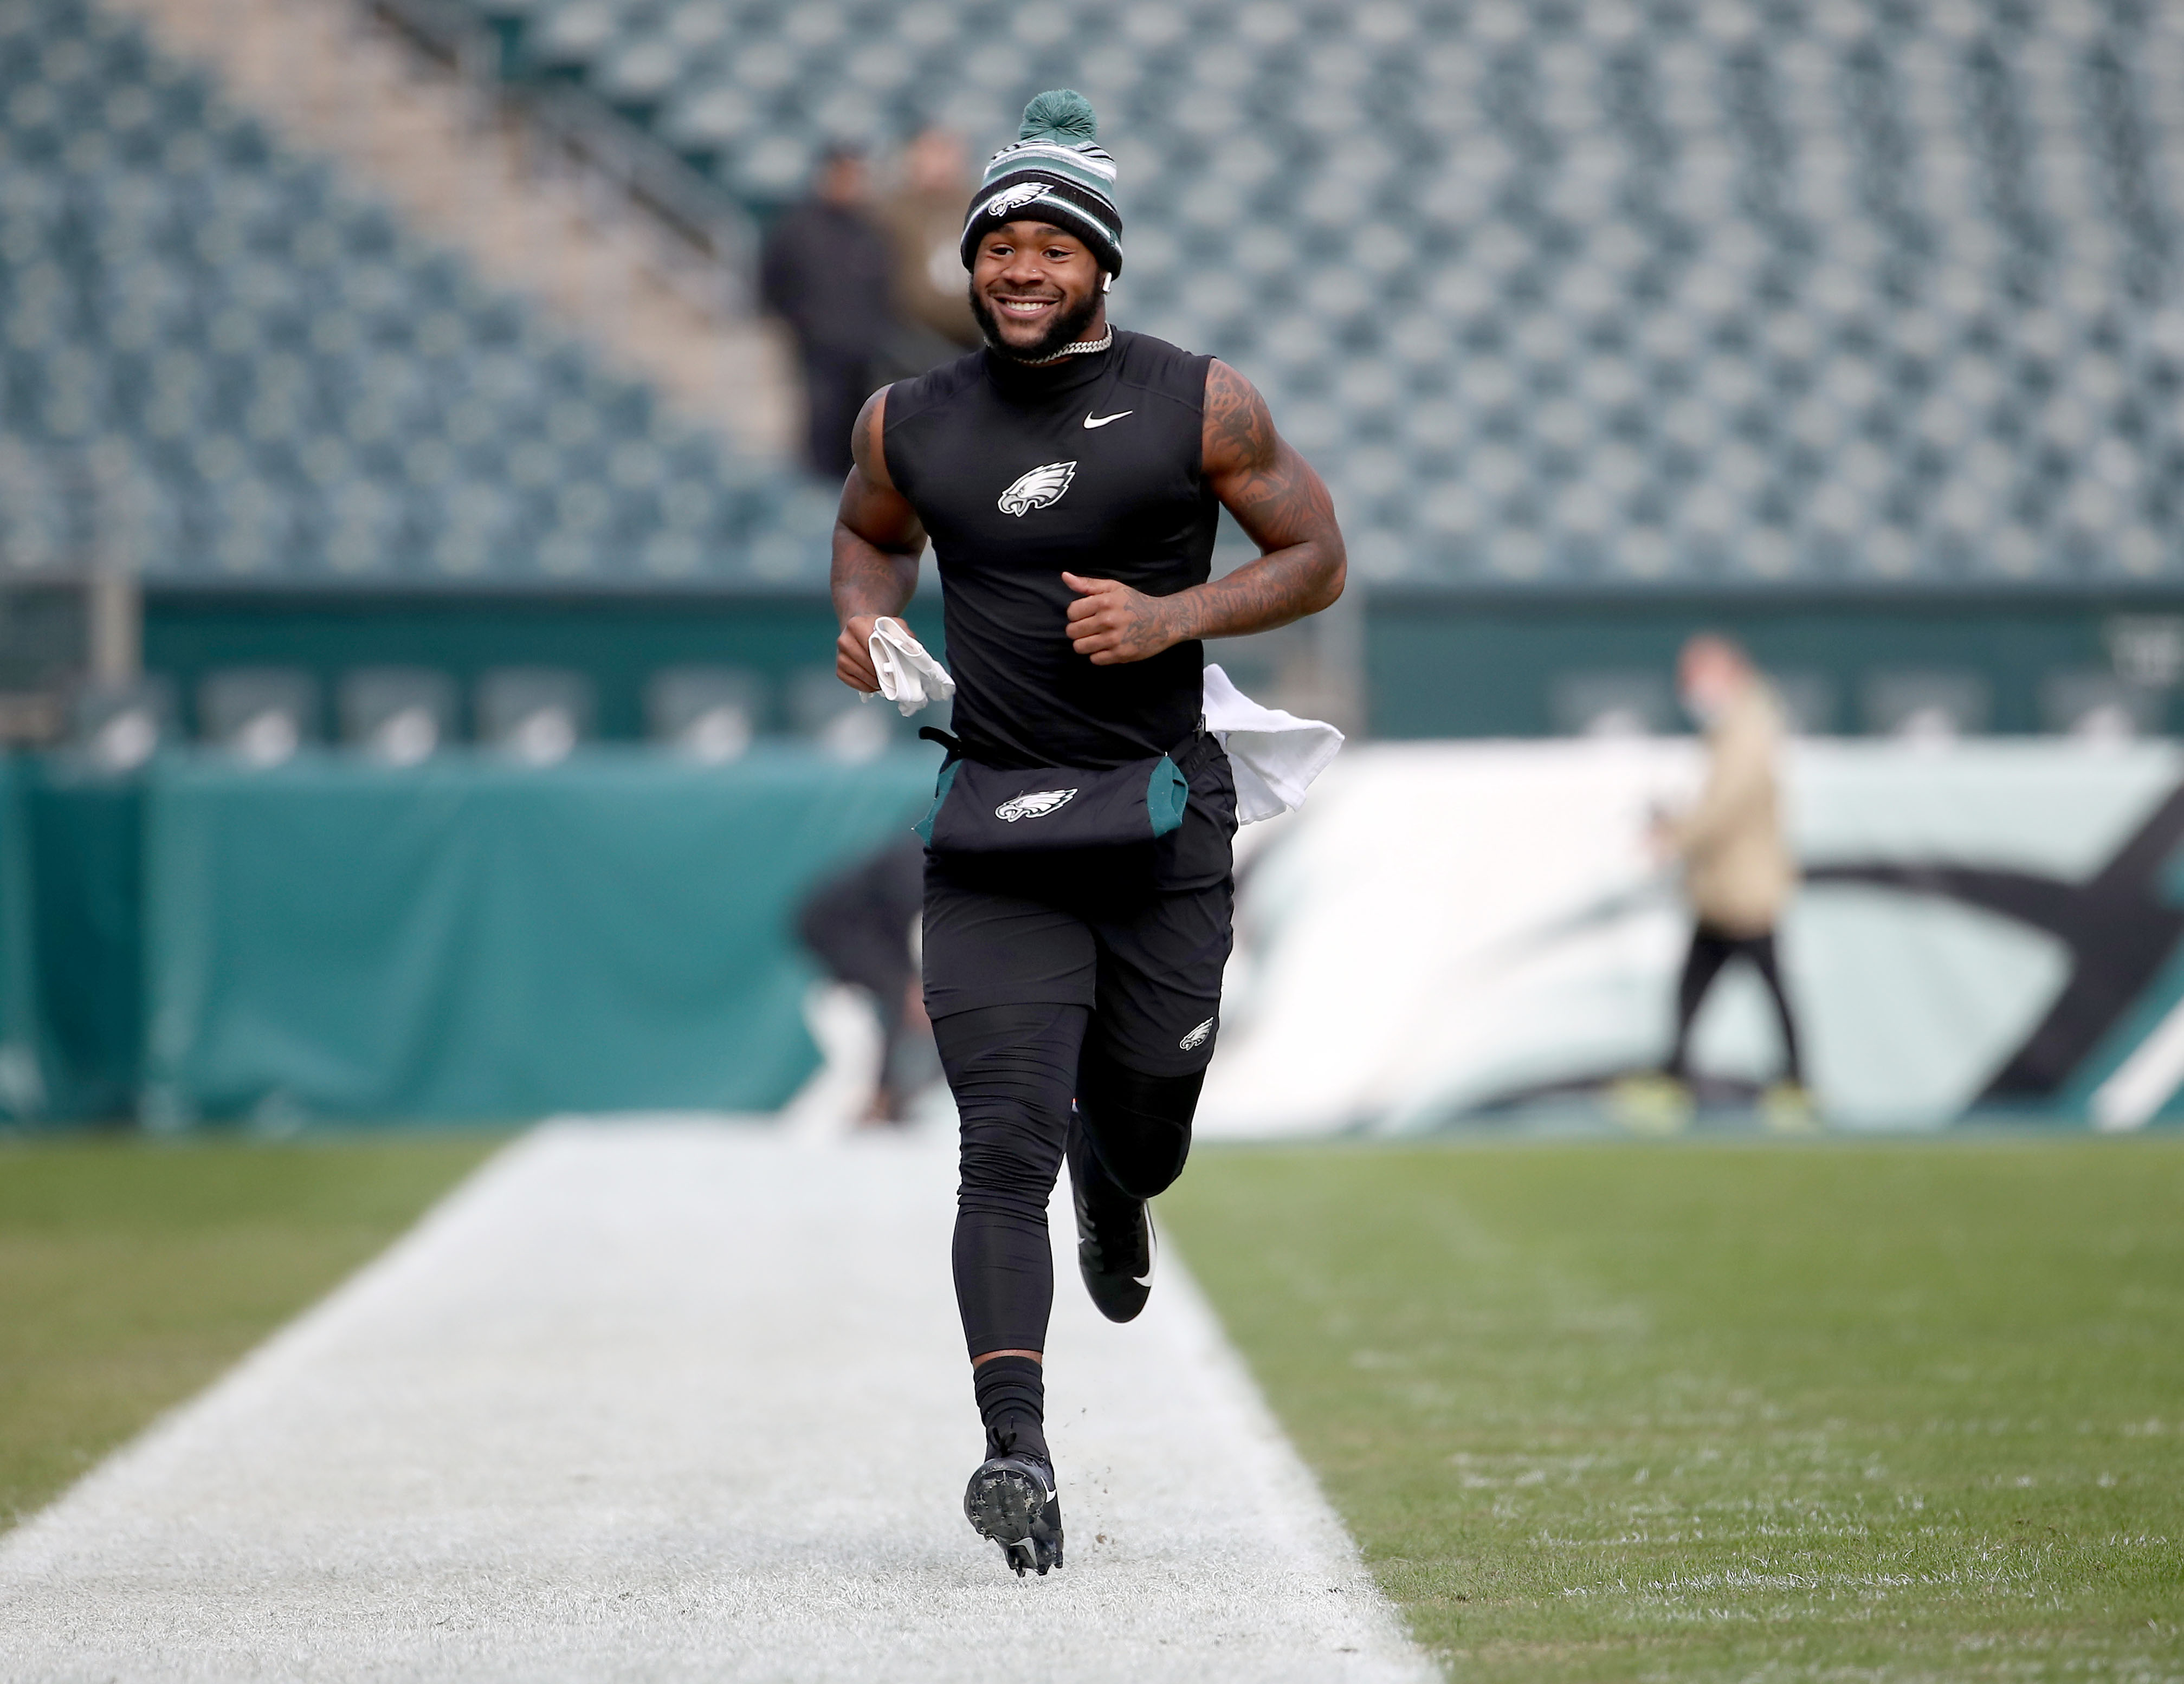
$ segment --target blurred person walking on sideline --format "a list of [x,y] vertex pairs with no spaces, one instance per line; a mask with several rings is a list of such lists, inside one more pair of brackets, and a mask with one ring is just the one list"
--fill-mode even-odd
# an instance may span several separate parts
[[1681,814],[1656,815],[1652,839],[1657,855],[1679,863],[1695,925],[1677,989],[1675,1037],[1663,1073],[1680,1091],[1688,1109],[1690,1045],[1694,1023],[1708,991],[1727,964],[1740,958],[1750,962],[1770,992],[1779,1020],[1785,1058],[1784,1079],[1768,1091],[1763,1106],[1771,1124],[1797,1126],[1809,1119],[1796,1019],[1780,975],[1774,934],[1797,883],[1797,870],[1782,832],[1777,768],[1785,733],[1780,709],[1763,677],[1736,643],[1711,634],[1691,637],[1680,653],[1678,687],[1685,707],[1705,731],[1708,772],[1698,802]]
[[861,153],[837,145],[821,161],[811,197],[784,213],[768,232],[761,255],[760,291],[764,305],[787,322],[796,338],[801,360],[807,408],[806,460],[815,472],[838,480],[850,469],[850,431],[859,408],[876,384],[873,366],[892,332],[893,253],[887,237],[868,212],[868,170]]
[[801,903],[796,917],[799,937],[835,981],[867,994],[882,1034],[882,1056],[876,1084],[862,1121],[882,1124],[900,1120],[920,1040],[930,1037],[918,978],[919,918],[922,899],[923,853],[915,837],[907,836],[856,860],[816,886]]
[[894,297],[899,322],[889,358],[903,376],[920,374],[980,345],[980,331],[967,300],[960,258],[962,208],[972,186],[961,141],[950,131],[937,126],[922,129],[904,150],[902,181],[878,205],[878,216],[890,238],[894,258]]
[[[1081,1275],[1098,1309],[1117,1322],[1135,1317],[1150,1290],[1155,1241],[1145,1203],[1179,1175],[1218,1024],[1222,972],[1231,947],[1236,778],[1222,741],[1206,726],[1203,638],[1268,630],[1327,608],[1342,591],[1345,551],[1325,486],[1277,432],[1257,390],[1224,364],[1109,325],[1106,292],[1123,265],[1115,168],[1087,101],[1065,89],[1032,100],[1017,141],[994,154],[962,223],[958,251],[985,348],[874,395],[860,417],[835,536],[833,580],[841,679],[872,693],[895,657],[930,662],[899,628],[929,534],[936,551],[954,692],[954,728],[928,834],[923,926],[925,1000],[961,1123],[961,1180],[952,1264],[986,1450],[965,1494],[965,1514],[1019,1574],[1061,1565],[1063,1531],[1045,1420],[1043,1361],[1053,1288],[1046,1209],[1061,1163],[1071,1168]],[[1216,582],[1209,575],[1219,509],[1226,506],[1261,554]]]

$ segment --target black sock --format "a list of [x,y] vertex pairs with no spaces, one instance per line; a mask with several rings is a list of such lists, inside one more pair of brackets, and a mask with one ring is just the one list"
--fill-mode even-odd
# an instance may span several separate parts
[[1017,1454],[1050,1464],[1043,1430],[1044,1392],[1042,1364],[1028,1357],[997,1356],[978,1364],[973,1370],[974,1393],[985,1428],[989,1458]]

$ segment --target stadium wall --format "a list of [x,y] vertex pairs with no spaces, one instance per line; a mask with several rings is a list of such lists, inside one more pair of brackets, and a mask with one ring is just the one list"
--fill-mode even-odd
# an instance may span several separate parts
[[[2119,634],[2131,624],[2184,613],[2184,594],[2107,597],[2055,592],[1923,592],[1885,597],[1849,597],[1777,587],[1771,590],[1466,593],[1376,589],[1368,618],[1366,669],[1372,735],[1384,738],[1535,737],[1571,731],[1569,685],[1589,678],[1623,683],[1652,711],[1652,730],[1678,730],[1669,681],[1681,642],[1697,630],[1716,630],[1742,642],[1763,667],[1788,686],[1802,728],[1814,735],[1856,735],[1882,727],[1872,708],[1875,683],[1907,672],[1968,675],[1986,700],[1983,731],[2013,736],[2057,729],[2047,693],[2059,676],[2117,674]],[[2174,690],[2152,695],[2140,730],[2159,734],[2184,727]]]
[[[1808,734],[1855,736],[1888,729],[1872,705],[1875,684],[1908,672],[1968,677],[1985,710],[1967,735],[2040,733],[2062,728],[2049,697],[2057,680],[2125,673],[2119,644],[2129,627],[2163,622],[2184,629],[2184,592],[2105,597],[2050,592],[1924,591],[1880,597],[1796,590],[1453,592],[1380,586],[1365,588],[1367,734],[1381,738],[1538,737],[1579,731],[1568,691],[1603,681],[1644,703],[1652,731],[1680,730],[1669,683],[1679,646],[1692,631],[1712,628],[1740,639],[1785,685]],[[781,698],[792,674],[830,665],[835,623],[830,605],[816,596],[621,592],[314,591],[276,592],[163,586],[146,593],[146,666],[173,684],[185,731],[196,735],[195,699],[203,678],[223,669],[268,665],[304,669],[317,679],[326,738],[335,736],[332,700],[342,673],[363,665],[424,666],[447,672],[466,694],[477,675],[496,667],[550,665],[585,673],[598,695],[597,734],[609,742],[643,739],[646,681],[661,669],[696,663],[742,667],[763,679],[776,704],[766,730],[790,727]],[[2184,706],[2159,682],[2142,690],[2142,734],[2184,731]],[[922,638],[943,648],[936,592],[928,590],[909,616]]]
[[[342,674],[361,667],[425,667],[447,674],[466,697],[478,675],[494,668],[544,666],[580,672],[591,680],[596,699],[595,731],[604,741],[642,741],[646,736],[645,687],[655,672],[691,664],[740,668],[760,678],[772,701],[772,716],[758,721],[760,731],[787,731],[786,686],[794,673],[831,666],[837,621],[825,600],[805,596],[761,597],[632,592],[559,594],[536,592],[247,592],[163,588],[146,593],[143,659],[148,670],[172,684],[184,731],[198,734],[196,701],[203,679],[219,670],[270,665],[308,671],[318,682],[320,736],[335,740],[334,698]],[[922,637],[939,639],[937,597],[912,609],[909,617]]]

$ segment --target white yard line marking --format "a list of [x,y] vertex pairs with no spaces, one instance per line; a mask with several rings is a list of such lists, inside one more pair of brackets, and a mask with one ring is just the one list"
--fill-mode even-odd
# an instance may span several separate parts
[[948,1277],[952,1162],[936,1143],[881,1140],[805,1148],[750,1127],[686,1124],[548,1127],[510,1150],[371,1268],[0,1544],[0,1677],[14,1680],[836,1680],[1425,1681],[1437,1676],[1410,1642],[1180,1269],[1166,1268],[1146,1315],[1122,1329],[1100,1320],[1061,1256],[1050,1366],[1051,1431],[1063,1484],[1069,1564],[1060,1576],[1018,1582],[961,1518],[960,1495],[979,1447]]
[[2184,999],[2181,999],[2092,1095],[2091,1109],[2097,1128],[2103,1131],[2127,1131],[2144,1126],[2184,1081]]

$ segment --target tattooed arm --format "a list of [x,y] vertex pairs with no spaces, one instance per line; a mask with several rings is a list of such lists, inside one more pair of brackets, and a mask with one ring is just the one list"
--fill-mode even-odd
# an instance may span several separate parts
[[1270,630],[1327,608],[1342,594],[1346,554],[1327,489],[1310,465],[1276,433],[1264,400],[1249,381],[1217,359],[1209,364],[1203,426],[1203,470],[1214,492],[1262,553],[1224,577],[1167,597],[1148,597],[1115,581],[1062,576],[1080,595],[1068,610],[1073,648],[1098,665],[1145,660],[1179,642]]
[[846,479],[833,536],[831,592],[842,630],[837,642],[837,672],[843,683],[870,693],[879,688],[867,645],[876,618],[901,614],[915,591],[926,535],[913,509],[895,488],[886,470],[883,442],[887,388],[867,399],[853,431],[853,468]]

